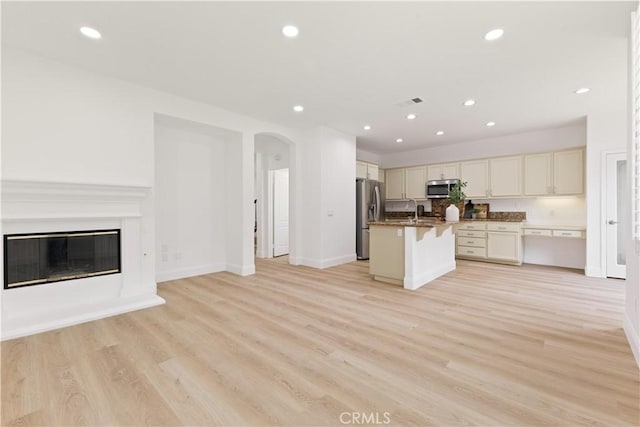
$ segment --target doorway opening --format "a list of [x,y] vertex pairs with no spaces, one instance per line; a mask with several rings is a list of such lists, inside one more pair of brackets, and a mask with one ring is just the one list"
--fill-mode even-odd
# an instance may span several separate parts
[[293,175],[292,154],[293,148],[291,143],[283,137],[271,134],[257,134],[255,138],[255,201],[256,205],[255,214],[255,258],[269,258],[289,256],[287,261],[292,262],[294,248],[292,243],[294,231],[292,225]]

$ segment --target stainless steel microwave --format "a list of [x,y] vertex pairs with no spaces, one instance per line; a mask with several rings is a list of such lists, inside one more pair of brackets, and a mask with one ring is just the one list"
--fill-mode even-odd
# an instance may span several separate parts
[[457,179],[448,179],[446,180],[435,180],[426,182],[426,198],[429,199],[444,198],[448,198],[449,190],[461,180]]

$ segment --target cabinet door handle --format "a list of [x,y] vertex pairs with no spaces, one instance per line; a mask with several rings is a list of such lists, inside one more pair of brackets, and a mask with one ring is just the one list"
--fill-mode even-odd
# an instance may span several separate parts
[[471,254],[473,254],[473,251],[469,250],[467,250],[466,253]]
[[499,230],[506,230],[506,227],[498,227]]

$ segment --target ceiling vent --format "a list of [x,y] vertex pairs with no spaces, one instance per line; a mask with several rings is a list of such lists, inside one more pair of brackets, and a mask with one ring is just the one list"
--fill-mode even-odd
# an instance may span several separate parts
[[399,107],[405,107],[412,106],[416,104],[422,103],[423,101],[421,98],[417,97],[411,99],[394,104],[394,106]]

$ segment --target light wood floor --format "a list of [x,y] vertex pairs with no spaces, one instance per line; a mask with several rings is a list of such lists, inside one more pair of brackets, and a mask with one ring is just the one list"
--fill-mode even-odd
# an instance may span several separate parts
[[[460,261],[457,270],[414,292],[370,280],[366,261],[323,270],[285,265],[286,258],[271,261],[257,260],[257,275],[243,278],[223,273],[164,283],[158,288],[167,305],[2,343],[2,425],[340,425],[340,413],[378,414],[378,421],[384,422],[386,411],[392,425],[592,425],[611,426],[639,424],[639,374],[622,329],[623,281],[590,279],[572,270],[528,266],[516,267]],[[343,422],[352,420],[353,415],[343,415]]]

